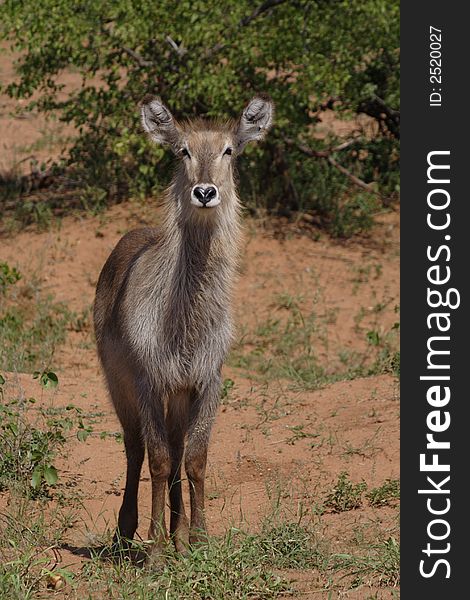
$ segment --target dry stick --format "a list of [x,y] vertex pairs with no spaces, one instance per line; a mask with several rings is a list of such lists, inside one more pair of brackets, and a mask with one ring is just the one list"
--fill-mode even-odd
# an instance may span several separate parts
[[284,140],[289,146],[294,146],[305,155],[315,158],[324,158],[333,166],[350,179],[354,184],[363,189],[380,197],[382,197],[380,193],[372,188],[371,185],[366,183],[362,180],[354,175],[347,169],[336,161],[331,155],[335,152],[345,149],[355,143],[356,139],[349,140],[333,148],[326,150],[316,151],[305,145],[288,138],[284,138]]
[[[128,47],[117,44],[120,50],[121,50],[130,56],[136,63],[136,64],[142,68],[154,68],[158,66],[158,63],[154,61],[146,59],[142,55]],[[186,48],[184,48],[182,44],[179,47],[169,35],[166,36],[166,40],[172,49],[177,53],[180,58],[184,56],[187,52]],[[176,67],[171,65],[170,69],[174,72],[176,71]],[[117,39],[113,40],[117,43]]]
[[393,119],[398,121],[400,118],[400,111],[398,110],[393,109],[388,106],[383,99],[376,95],[374,95],[374,97],[377,103],[383,108],[385,113]]
[[251,13],[252,14],[240,20],[239,26],[245,26],[247,25],[261,14],[270,9],[286,2],[288,0],[266,0],[260,6]]
[[180,57],[184,56],[187,52],[186,48],[182,44],[178,45],[171,37],[170,35],[167,35],[165,39],[169,44],[171,47],[178,55]]
[[147,60],[138,53],[130,48],[120,45],[119,47],[133,59],[140,67],[144,68],[156,66],[155,62]]
[[369,192],[376,194],[377,196],[381,196],[381,194],[375,190],[368,184],[363,181],[354,175],[343,166],[338,163],[332,156],[328,156],[327,159],[330,164],[336,168],[342,173],[348,177],[355,185],[364,189]]
[[114,42],[118,47],[122,51],[132,58],[141,68],[145,68],[157,66],[155,62],[146,59],[136,51],[130,48],[119,43],[119,41],[114,35],[114,31],[111,23],[111,27],[107,28],[102,25],[101,28],[101,33],[106,37]]

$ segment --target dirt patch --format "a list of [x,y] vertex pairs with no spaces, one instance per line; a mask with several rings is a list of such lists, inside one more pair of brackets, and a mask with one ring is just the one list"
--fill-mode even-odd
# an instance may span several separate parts
[[[207,479],[207,516],[211,534],[222,535],[230,526],[243,524],[255,532],[265,516],[277,506],[295,521],[300,511],[319,529],[319,536],[328,542],[329,552],[341,554],[368,539],[397,534],[397,508],[371,506],[364,494],[359,508],[338,513],[324,505],[340,474],[346,472],[353,485],[365,481],[368,491],[399,477],[398,390],[395,377],[387,374],[332,383],[320,389],[301,389],[286,377],[264,378],[232,364],[224,368],[224,378],[233,382],[220,408],[211,443]],[[96,357],[89,315],[99,270],[111,249],[125,231],[139,225],[158,222],[158,214],[151,203],[121,205],[100,216],[79,220],[68,217],[50,231],[41,233],[26,231],[0,241],[0,258],[21,271],[25,282],[34,278],[43,291],[52,294],[75,312],[85,314],[82,331],[69,331],[67,343],[55,354],[53,367],[61,381],[55,390],[41,392],[41,404],[57,408],[73,404],[81,409],[94,430],[83,443],[72,437],[67,445],[67,456],[58,461],[61,483],[79,492],[81,498],[75,522],[61,551],[62,564],[78,572],[82,568],[84,548],[115,526],[125,481],[125,460],[119,424],[111,407]],[[379,227],[388,228],[390,235],[386,248],[376,249],[356,244],[345,245],[295,236],[281,241],[249,220],[246,224],[245,252],[235,299],[239,339],[248,337],[273,317],[284,321],[289,315],[289,297],[308,315],[313,310],[321,323],[315,357],[331,374],[339,367],[339,352],[368,352],[366,332],[372,326],[383,335],[397,318],[394,307],[398,302],[397,222],[388,217]],[[304,597],[318,597],[318,591],[326,583],[317,572],[297,572],[290,574]],[[141,479],[139,536],[146,540],[150,510],[150,482],[146,466]],[[37,394],[37,383],[27,374],[7,375],[6,396]],[[387,597],[384,592],[371,586],[369,597]],[[346,589],[339,597],[367,597]],[[237,349],[240,355],[250,350],[250,343]]]

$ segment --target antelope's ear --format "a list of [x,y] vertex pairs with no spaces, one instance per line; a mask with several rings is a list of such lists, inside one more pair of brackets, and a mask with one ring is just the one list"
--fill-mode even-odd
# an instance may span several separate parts
[[263,138],[271,126],[273,121],[274,105],[271,99],[266,95],[260,95],[254,97],[248,104],[244,110],[236,126],[235,141],[237,151],[241,151],[245,145],[251,141],[259,140]]
[[162,102],[160,98],[155,98],[150,96],[146,96],[141,105],[141,118],[143,127],[154,141],[161,144],[168,144],[173,147],[177,147],[180,134],[178,124],[169,110]]

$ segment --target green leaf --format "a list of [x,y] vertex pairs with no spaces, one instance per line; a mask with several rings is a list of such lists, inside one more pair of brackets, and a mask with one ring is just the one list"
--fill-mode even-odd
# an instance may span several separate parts
[[235,384],[233,380],[229,378],[226,378],[223,382],[221,395],[222,399],[226,398],[228,396],[229,392],[234,386]]
[[367,332],[367,338],[369,343],[374,346],[378,346],[380,342],[380,338],[379,334],[376,330],[372,330],[372,331]]
[[77,432],[77,437],[79,441],[83,442],[87,439],[89,435],[89,431],[88,431],[85,429],[79,429]]
[[43,372],[40,377],[40,383],[43,387],[47,389],[54,388],[58,385],[58,378],[56,374],[54,372],[50,371],[51,372]]
[[32,485],[33,489],[38,489],[40,485],[43,475],[42,468],[38,465],[34,470],[32,476],[31,483],[31,487]]
[[8,425],[9,430],[13,433],[12,434],[16,437],[18,436],[18,424],[15,422],[10,422]]
[[58,479],[58,474],[56,468],[52,466],[48,466],[44,471],[44,477],[48,485],[54,485],[57,483]]

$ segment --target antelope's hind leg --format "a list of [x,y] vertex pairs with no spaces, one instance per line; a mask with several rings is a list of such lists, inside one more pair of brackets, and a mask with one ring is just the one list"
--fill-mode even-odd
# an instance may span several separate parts
[[145,446],[142,434],[140,417],[134,385],[123,379],[112,379],[108,376],[108,386],[115,409],[123,429],[125,449],[127,462],[125,491],[122,504],[119,512],[117,529],[114,538],[114,545],[120,546],[128,540],[132,540],[138,525],[138,493],[140,477],[145,451]]
[[141,470],[144,458],[145,448],[140,429],[141,428],[124,431],[124,439],[127,462],[126,483],[123,501],[119,514],[118,523],[118,528],[116,533],[115,540],[118,538],[126,540],[132,540],[138,525],[138,492]]
[[171,459],[171,470],[168,483],[171,513],[170,522],[170,533],[177,551],[185,553],[189,545],[189,525],[185,510],[182,494],[181,470],[183,458],[185,437],[188,426],[189,391],[185,390],[169,398],[166,419],[167,432]]

